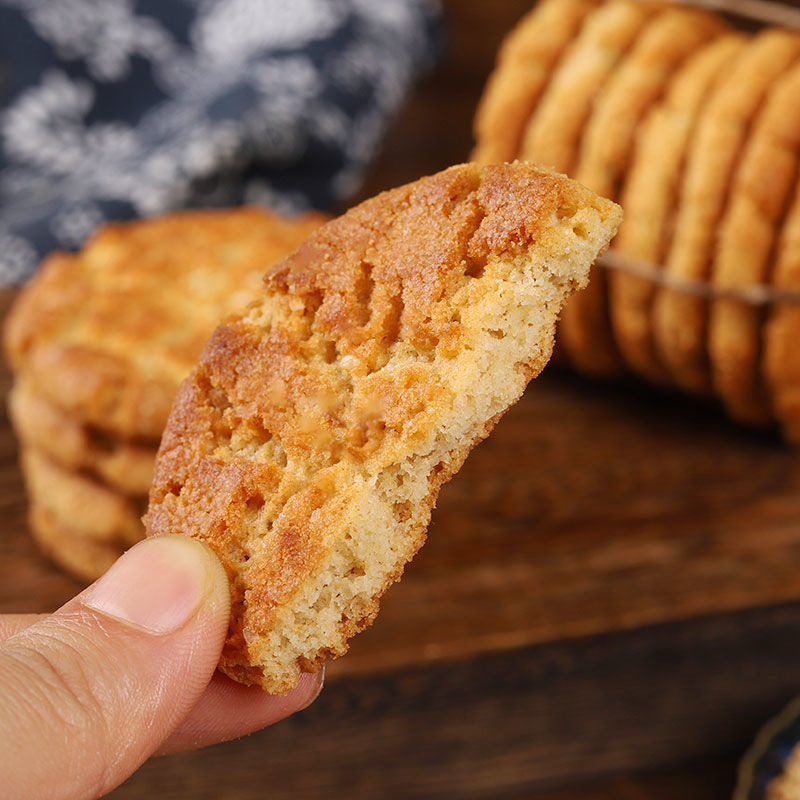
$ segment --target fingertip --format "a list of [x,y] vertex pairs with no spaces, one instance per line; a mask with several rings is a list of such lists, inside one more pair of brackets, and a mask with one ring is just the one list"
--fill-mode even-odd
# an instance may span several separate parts
[[227,578],[220,561],[207,545],[191,537],[176,535],[164,535],[145,539],[123,554],[101,578],[79,597],[84,606],[107,617],[157,635],[177,631],[198,614],[226,620],[229,613],[230,597]]
[[[11,628],[17,632],[1,646],[0,704],[14,731],[16,752],[38,762],[38,770],[20,778],[31,791],[10,792],[12,796],[43,796],[38,787],[52,786],[69,774],[63,796],[98,796],[122,782],[174,732],[203,696],[218,664],[229,622],[230,597],[227,579],[218,559],[206,545],[183,535],[147,539],[126,552],[101,579],[53,614],[31,624],[19,619]],[[47,760],[36,759],[41,752],[48,752]]]

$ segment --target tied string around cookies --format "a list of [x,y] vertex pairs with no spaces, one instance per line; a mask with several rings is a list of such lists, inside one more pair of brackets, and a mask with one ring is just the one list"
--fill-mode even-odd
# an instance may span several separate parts
[[651,282],[656,285],[701,298],[711,300],[720,299],[737,301],[755,307],[763,307],[781,304],[793,304],[800,305],[800,289],[781,289],[764,284],[736,287],[720,286],[697,280],[688,279],[669,274],[657,265],[631,258],[613,249],[610,249],[597,258],[597,264],[605,269],[622,272]]
[[673,0],[674,4],[691,5],[726,14],[763,25],[776,26],[793,29],[800,29],[800,8],[771,0]]

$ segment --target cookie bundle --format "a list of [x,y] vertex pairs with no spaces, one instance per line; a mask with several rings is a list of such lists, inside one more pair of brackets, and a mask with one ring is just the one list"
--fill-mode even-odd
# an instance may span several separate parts
[[542,0],[506,39],[476,115],[474,160],[484,163],[521,159],[548,164],[622,204],[626,217],[604,263],[594,268],[588,288],[570,300],[559,323],[560,356],[586,375],[608,376],[630,371],[656,382],[719,397],[732,417],[751,424],[781,423],[788,438],[800,442],[800,357],[794,344],[800,321],[800,33],[782,29],[765,29],[751,36],[736,30],[718,16],[694,7],[626,0]]
[[5,329],[5,350],[15,376],[8,409],[20,443],[20,455],[29,498],[29,528],[43,550],[64,568],[90,581],[106,570],[124,549],[144,536],[141,516],[145,508],[159,440],[178,386],[199,356],[210,333],[222,318],[257,297],[265,270],[307,237],[324,219],[316,214],[289,221],[263,210],[241,209],[230,211],[195,211],[149,220],[105,226],[78,254],[57,253],[49,257],[11,309]]

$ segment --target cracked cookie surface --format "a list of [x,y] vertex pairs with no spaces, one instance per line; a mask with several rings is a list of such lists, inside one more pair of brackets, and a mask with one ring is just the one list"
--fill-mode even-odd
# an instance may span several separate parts
[[525,163],[480,167],[469,163],[374,197],[323,227],[267,275],[262,299],[216,329],[196,370],[182,386],[162,440],[146,523],[148,533],[178,532],[204,539],[220,555],[232,585],[232,620],[220,667],[231,677],[278,693],[295,685],[302,669],[317,669],[325,656],[345,653],[348,638],[368,624],[377,613],[379,597],[423,543],[430,512],[441,484],[451,475],[550,357],[556,317],[566,296],[585,282],[589,264],[614,234],[621,215],[618,207],[563,177]]

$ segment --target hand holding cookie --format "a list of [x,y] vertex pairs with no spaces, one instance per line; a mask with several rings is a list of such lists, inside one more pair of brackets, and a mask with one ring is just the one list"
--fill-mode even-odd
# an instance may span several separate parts
[[167,536],[146,540],[127,552],[106,575],[51,616],[15,615],[0,617],[0,749],[15,755],[0,764],[0,782],[5,797],[96,797],[118,786],[154,753],[174,752],[219,742],[257,730],[307,706],[320,691],[323,675],[304,675],[297,688],[283,696],[268,695],[258,688],[242,686],[215,672],[227,629],[230,600],[225,572],[208,547],[190,538]]

